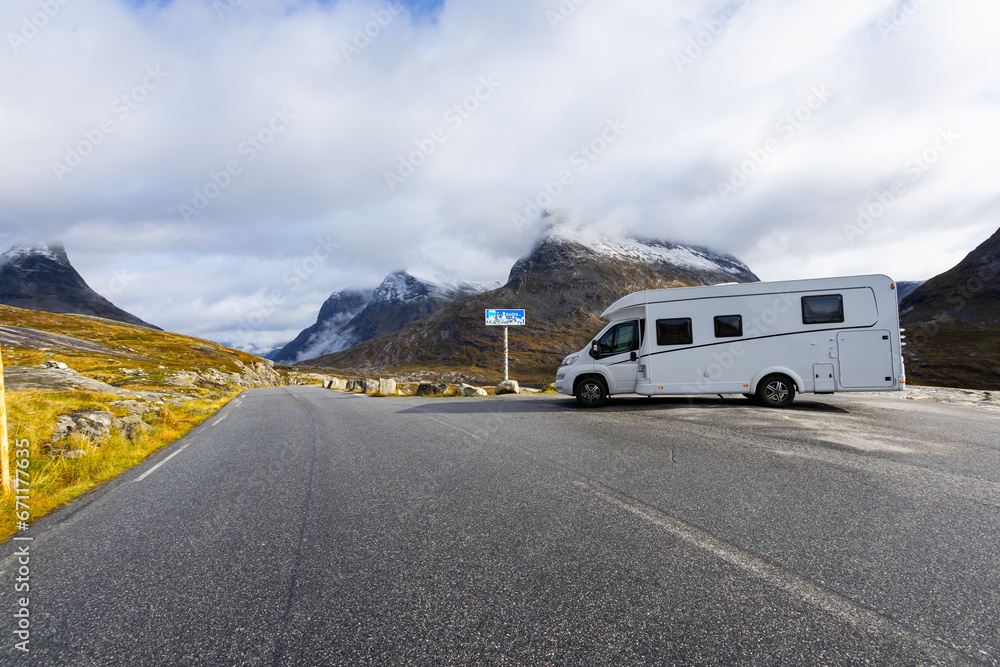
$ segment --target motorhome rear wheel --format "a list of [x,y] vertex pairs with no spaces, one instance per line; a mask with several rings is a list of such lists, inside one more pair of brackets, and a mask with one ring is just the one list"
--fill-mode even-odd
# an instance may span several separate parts
[[785,407],[791,404],[794,399],[795,393],[795,388],[794,383],[785,376],[777,375],[773,375],[765,378],[758,384],[757,396],[758,400],[764,405],[770,407]]

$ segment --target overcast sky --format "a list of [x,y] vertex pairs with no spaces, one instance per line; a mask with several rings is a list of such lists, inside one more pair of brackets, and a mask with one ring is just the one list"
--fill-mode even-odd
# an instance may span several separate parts
[[996,48],[997,0],[749,0],[730,2],[671,0],[454,0],[417,2],[284,0],[4,0],[0,13],[5,42],[0,48],[0,244],[60,240],[85,280],[120,306],[166,329],[243,345],[284,343],[313,321],[322,301],[337,288],[372,287],[394,269],[454,280],[504,281],[513,262],[529,250],[540,228],[538,210],[561,210],[599,229],[708,246],[738,255],[764,280],[879,272],[901,280],[924,279],[949,268],[1000,226],[1000,49]]

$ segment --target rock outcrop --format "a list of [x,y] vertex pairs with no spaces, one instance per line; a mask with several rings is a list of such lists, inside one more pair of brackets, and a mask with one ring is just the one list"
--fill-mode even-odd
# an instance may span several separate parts
[[280,375],[274,370],[274,362],[262,359],[249,365],[237,360],[232,361],[242,372],[228,372],[212,368],[205,370],[190,369],[176,372],[164,380],[169,384],[178,387],[202,387],[222,389],[229,387],[248,388],[256,388],[283,385],[284,383]]
[[152,431],[153,427],[143,419],[143,415],[154,409],[147,401],[131,399],[112,402],[109,406],[125,409],[126,415],[116,418],[111,412],[104,410],[81,410],[58,417],[54,434],[43,448],[48,457],[65,459],[78,458],[87,454],[87,449],[71,449],[72,445],[82,439],[92,447],[98,447],[107,442],[114,431],[121,432],[128,440],[133,441],[141,435]]
[[49,443],[50,447],[68,437],[77,436],[96,443],[106,441],[109,437],[114,418],[109,412],[96,410],[80,410],[68,415],[58,416],[55,433]]

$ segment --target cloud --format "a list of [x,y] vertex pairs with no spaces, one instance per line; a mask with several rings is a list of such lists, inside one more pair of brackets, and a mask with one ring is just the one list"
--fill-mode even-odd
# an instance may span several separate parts
[[[60,238],[85,277],[99,290],[121,269],[135,276],[114,302],[161,326],[199,335],[232,336],[278,291],[284,300],[249,333],[273,343],[310,323],[323,298],[336,288],[374,286],[385,273],[401,268],[463,280],[501,280],[543,225],[525,214],[548,206],[642,236],[706,244],[738,255],[765,279],[882,271],[900,279],[923,278],[947,268],[998,226],[998,58],[992,33],[1000,8],[984,0],[820,3],[566,0],[428,3],[193,0],[142,3],[11,0],[0,9],[7,44],[0,54],[0,85],[10,93],[0,103],[0,132],[7,157],[0,166],[0,220],[8,239]],[[898,180],[905,186],[864,229],[850,229]],[[329,248],[317,268],[298,278],[295,267],[316,261],[316,247]],[[955,138],[943,151],[942,132]]]

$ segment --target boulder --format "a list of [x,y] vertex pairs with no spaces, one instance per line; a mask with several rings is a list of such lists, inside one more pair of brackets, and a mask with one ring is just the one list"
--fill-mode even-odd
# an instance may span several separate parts
[[407,382],[397,381],[397,394],[401,396],[414,396],[418,385],[418,383]]
[[151,431],[152,427],[143,421],[140,415],[136,414],[127,415],[129,416],[114,419],[113,425],[115,429],[122,431],[130,441],[134,441],[137,435]]
[[90,410],[81,410],[68,415],[60,415],[57,421],[56,431],[50,443],[54,444],[67,437],[78,436],[94,442],[98,441],[102,442],[110,437],[110,430],[114,420],[113,416],[106,411]]
[[379,378],[378,383],[379,384],[378,393],[384,396],[395,395],[397,392],[397,383],[395,379]]
[[447,393],[448,387],[446,383],[421,382],[418,386],[415,392],[415,396],[423,396],[438,395]]
[[495,389],[496,395],[511,394],[519,394],[521,391],[517,381],[507,380],[498,384]]
[[53,361],[46,361],[41,364],[40,367],[46,369],[68,370],[69,367],[63,362]]
[[361,380],[361,388],[364,394],[373,394],[379,391],[379,382],[376,380],[369,379]]
[[486,390],[463,383],[458,387],[457,391],[458,395],[466,397],[487,396],[488,394]]

